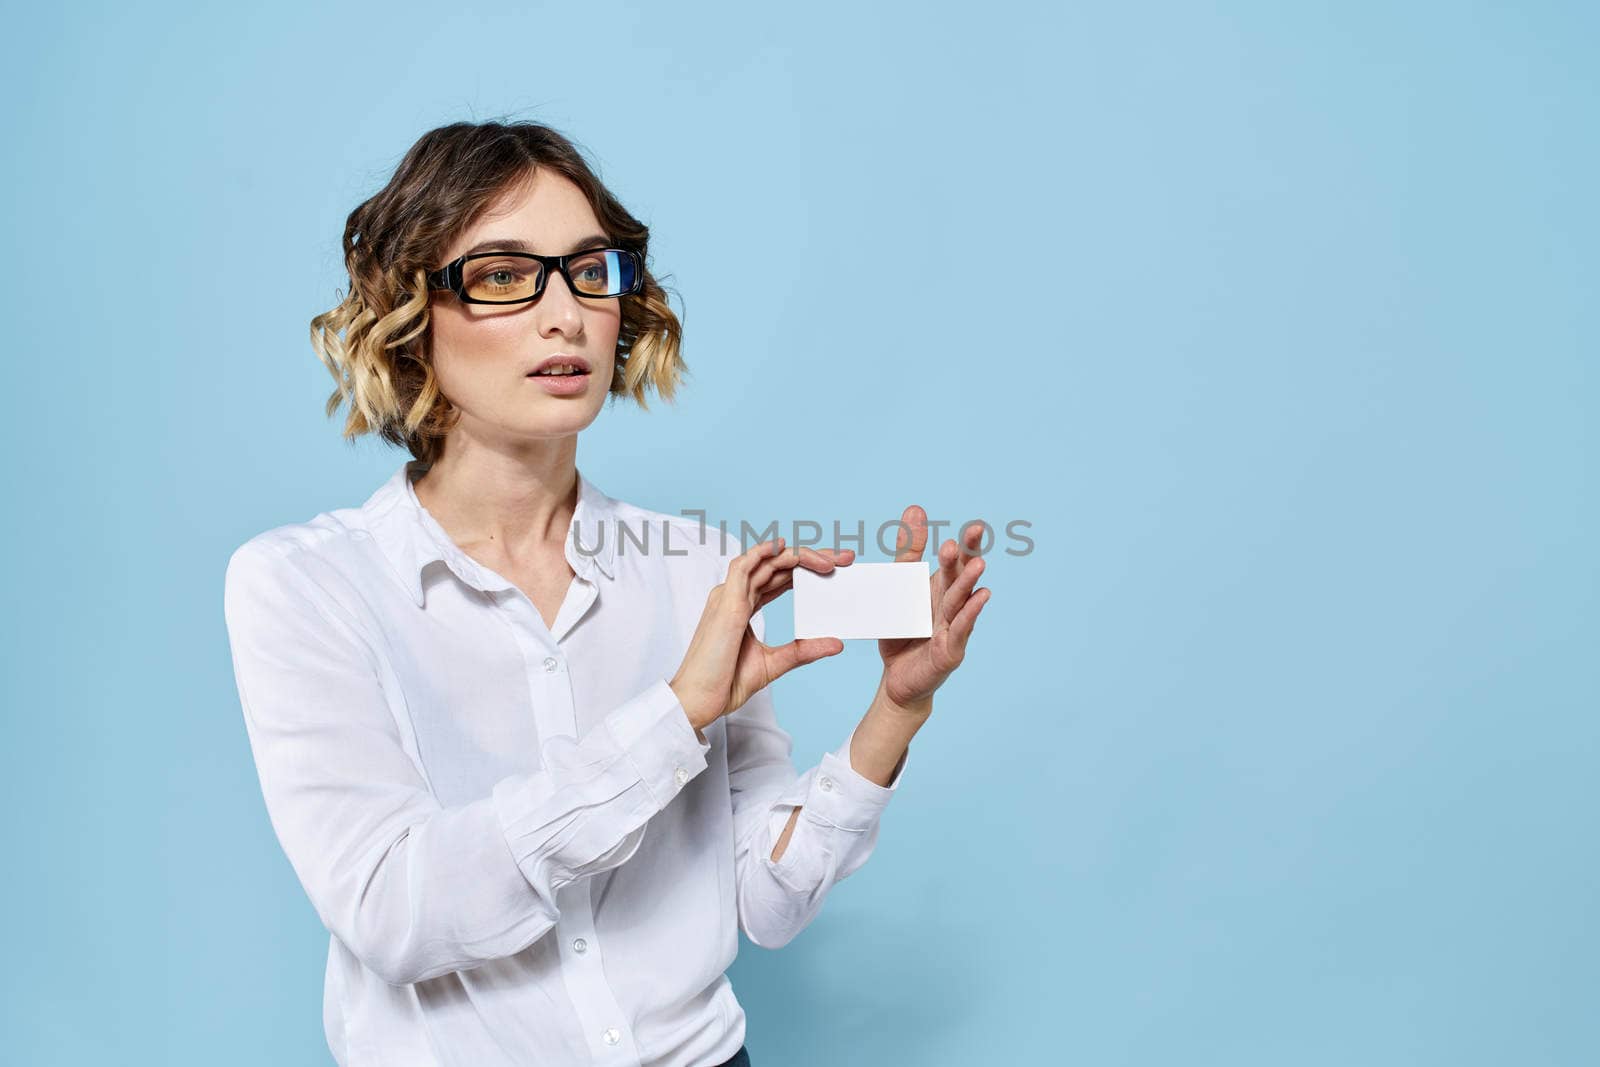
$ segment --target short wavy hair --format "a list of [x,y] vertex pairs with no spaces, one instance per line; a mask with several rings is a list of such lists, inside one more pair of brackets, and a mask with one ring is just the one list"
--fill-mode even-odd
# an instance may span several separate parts
[[460,414],[439,389],[431,357],[430,294],[426,279],[451,243],[503,195],[544,167],[569,179],[584,193],[605,234],[618,247],[636,252],[646,265],[642,291],[620,297],[621,319],[610,398],[626,396],[648,410],[646,394],[651,389],[670,401],[687,367],[681,355],[682,326],[648,264],[649,229],[613,196],[572,141],[548,126],[529,121],[456,123],[429,130],[409,149],[384,188],[349,213],[343,236],[343,255],[351,286],[337,306],[311,319],[311,345],[338,385],[325,406],[330,418],[346,400],[351,405],[342,435],[348,441],[370,432],[407,449],[425,466],[434,463]]

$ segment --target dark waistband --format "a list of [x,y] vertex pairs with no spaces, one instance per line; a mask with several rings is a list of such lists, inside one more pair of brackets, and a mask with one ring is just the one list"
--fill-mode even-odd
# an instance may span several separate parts
[[745,1046],[741,1044],[741,1047],[732,1057],[720,1064],[715,1067],[750,1067],[751,1063],[749,1055]]

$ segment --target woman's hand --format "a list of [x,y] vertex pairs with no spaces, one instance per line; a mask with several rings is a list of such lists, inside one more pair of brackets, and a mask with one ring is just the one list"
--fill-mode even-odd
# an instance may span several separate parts
[[792,586],[793,570],[796,566],[827,574],[837,565],[849,565],[854,555],[852,550],[817,550],[805,548],[785,553],[783,537],[753,547],[731,561],[725,581],[712,589],[701,619],[679,671],[669,683],[697,731],[743,705],[753,695],[793,668],[842,652],[844,645],[838,638],[803,638],[775,648],[758,641],[749,624],[752,615]]
[[[924,714],[930,712],[933,693],[963,661],[966,647],[978,615],[990,597],[990,589],[973,589],[986,564],[976,551],[981,546],[983,526],[973,523],[964,531],[960,548],[955,540],[946,540],[939,550],[937,567],[930,579],[933,632],[930,638],[879,639],[879,651],[885,665],[881,691],[895,705]],[[920,507],[912,505],[905,510],[897,543],[896,562],[920,562],[928,538],[927,517]]]

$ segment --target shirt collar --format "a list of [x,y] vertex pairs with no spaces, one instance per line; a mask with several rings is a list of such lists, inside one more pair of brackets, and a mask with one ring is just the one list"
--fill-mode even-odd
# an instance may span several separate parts
[[[512,588],[511,584],[461,551],[418,499],[411,481],[422,472],[416,460],[408,460],[361,505],[368,531],[396,571],[417,606],[424,606],[423,571],[433,562],[442,562],[466,584],[486,592]],[[565,545],[565,556],[574,573],[592,582],[597,570],[608,579],[615,577],[616,524],[605,521],[616,514],[615,502],[579,472],[577,476],[579,489],[577,504]]]

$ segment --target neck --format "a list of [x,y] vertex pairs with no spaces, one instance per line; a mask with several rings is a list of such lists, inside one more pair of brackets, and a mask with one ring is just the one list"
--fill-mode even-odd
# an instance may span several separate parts
[[512,557],[530,557],[542,549],[562,545],[577,503],[576,435],[506,450],[457,439],[453,434],[439,458],[412,483],[419,501],[463,550],[492,545]]

